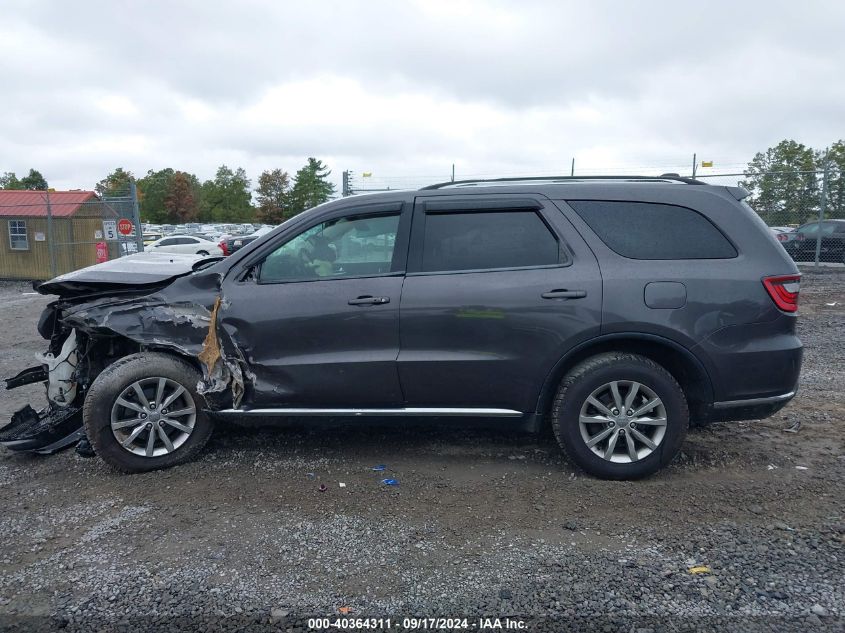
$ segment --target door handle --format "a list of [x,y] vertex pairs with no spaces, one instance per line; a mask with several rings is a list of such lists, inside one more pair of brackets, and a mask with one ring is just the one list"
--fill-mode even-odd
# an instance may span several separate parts
[[560,289],[558,290],[553,290],[548,292],[542,293],[541,297],[545,299],[572,299],[583,298],[587,296],[586,290],[570,290]]
[[390,297],[374,297],[369,295],[367,296],[360,296],[354,299],[349,300],[348,303],[350,305],[379,305],[386,304],[390,302]]

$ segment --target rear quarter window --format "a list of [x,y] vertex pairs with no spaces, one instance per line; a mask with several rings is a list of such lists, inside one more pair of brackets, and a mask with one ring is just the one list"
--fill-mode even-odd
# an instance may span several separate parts
[[722,259],[737,257],[736,249],[714,224],[701,214],[691,209],[675,205],[640,202],[616,201],[566,201],[608,247],[618,254],[631,259],[656,260],[700,259]]

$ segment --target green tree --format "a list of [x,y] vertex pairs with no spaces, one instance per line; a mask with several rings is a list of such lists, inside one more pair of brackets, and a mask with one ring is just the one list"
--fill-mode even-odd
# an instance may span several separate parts
[[21,188],[29,190],[37,190],[46,191],[48,188],[48,184],[46,180],[40,172],[31,168],[29,171],[28,175],[20,179]]
[[290,194],[290,208],[293,215],[323,203],[331,199],[335,191],[335,186],[327,180],[331,172],[321,161],[310,156],[307,163],[295,174],[295,181]]
[[168,218],[172,218],[174,222],[179,223],[191,222],[196,219],[199,213],[199,208],[195,193],[195,187],[190,175],[183,172],[178,171],[173,175],[164,204]]
[[11,190],[19,190],[24,188],[20,181],[14,172],[5,172],[0,178],[0,189]]
[[839,140],[831,145],[819,158],[820,169],[824,169],[825,159],[828,163],[828,175],[826,217],[845,218],[845,140]]
[[792,140],[783,140],[775,146],[755,155],[745,171],[746,179],[740,184],[751,192],[749,202],[758,214],[770,225],[779,225],[806,221],[816,213],[819,200],[819,183],[817,157],[813,149]]
[[199,218],[204,221],[217,222],[248,222],[254,220],[255,210],[252,205],[250,189],[251,183],[242,167],[233,170],[223,164],[217,171],[214,180],[209,180],[203,183],[201,189],[201,198]]
[[258,177],[258,186],[256,190],[258,205],[256,213],[258,221],[269,224],[279,224],[292,216],[290,205],[290,179],[288,173],[280,169],[266,170]]
[[95,187],[96,192],[101,196],[106,197],[119,197],[128,195],[130,188],[130,181],[133,177],[132,173],[124,170],[122,167],[118,167],[105,178],[97,183]]
[[176,172],[171,168],[167,168],[157,171],[149,170],[145,176],[137,181],[137,185],[141,218],[145,221],[160,224],[172,221],[165,207],[165,202],[171,183]]

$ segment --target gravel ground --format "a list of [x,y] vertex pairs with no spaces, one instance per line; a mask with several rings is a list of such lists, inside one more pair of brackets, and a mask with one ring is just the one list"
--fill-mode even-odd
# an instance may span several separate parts
[[[597,481],[577,471],[550,440],[456,423],[289,423],[275,429],[220,428],[198,461],[167,471],[130,476],[115,474],[98,460],[83,460],[70,451],[47,457],[20,455],[0,449],[0,626],[5,629],[134,630],[169,628],[204,630],[308,630],[307,617],[390,617],[401,626],[406,615],[468,617],[468,629],[483,628],[479,617],[509,617],[531,630],[665,631],[686,630],[845,630],[845,273],[804,274],[800,328],[806,351],[800,395],[776,417],[758,422],[717,424],[691,431],[679,459],[658,475],[637,483]],[[45,347],[35,331],[35,320],[46,301],[21,284],[0,284],[4,330],[0,333],[0,375],[13,375]],[[0,420],[30,400],[42,403],[41,387],[31,386],[0,395]],[[399,479],[398,488],[380,484],[384,476]],[[370,470],[374,464],[387,464],[384,475]],[[783,430],[801,421],[798,434]]]

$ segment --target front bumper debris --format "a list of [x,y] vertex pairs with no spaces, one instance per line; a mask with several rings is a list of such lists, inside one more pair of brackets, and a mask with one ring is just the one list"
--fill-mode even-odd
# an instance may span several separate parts
[[85,436],[82,420],[82,407],[60,407],[51,406],[37,412],[28,404],[12,415],[11,423],[0,430],[0,444],[13,451],[30,452],[42,454],[51,454],[76,443]]
[[14,377],[5,379],[7,390],[13,389],[25,385],[44,381],[48,380],[48,370],[42,365],[26,368]]
[[[85,436],[82,420],[81,406],[59,406],[52,403],[47,407],[37,412],[29,404],[13,414],[10,424],[0,429],[0,444],[12,451],[51,454],[76,443]],[[49,365],[43,364],[25,369],[15,376],[5,380],[7,390],[49,380]],[[62,357],[63,360],[71,355],[69,352]],[[67,392],[75,394],[75,384],[72,390]],[[48,360],[53,361],[52,354]]]

